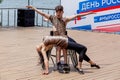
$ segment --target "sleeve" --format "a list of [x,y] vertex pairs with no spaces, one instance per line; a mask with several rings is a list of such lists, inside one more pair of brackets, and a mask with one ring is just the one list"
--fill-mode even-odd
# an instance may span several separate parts
[[68,18],[66,17],[63,18],[63,19],[65,23],[67,22]]
[[51,22],[52,24],[53,20],[53,15],[50,15],[49,19]]

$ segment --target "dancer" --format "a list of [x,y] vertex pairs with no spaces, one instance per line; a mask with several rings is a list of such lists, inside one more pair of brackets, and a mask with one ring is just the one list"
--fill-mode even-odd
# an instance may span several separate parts
[[[66,30],[66,26],[68,22],[78,17],[80,17],[85,16],[90,14],[94,14],[94,12],[88,12],[80,14],[77,14],[69,17],[63,18],[63,12],[64,14],[63,7],[62,5],[59,5],[55,7],[55,11],[56,11],[55,15],[50,15],[43,12],[32,6],[28,6],[26,7],[30,8],[34,10],[39,14],[43,16],[47,19],[51,21],[51,22],[55,28],[56,29],[55,34],[55,35],[59,36],[57,35],[62,36],[67,36],[65,34]],[[95,67],[99,69],[100,67],[94,63],[94,62],[90,60],[90,58],[86,55],[85,57],[84,55],[84,60],[85,60],[90,63],[91,67]],[[58,51],[57,62],[59,63],[60,60],[59,53],[60,55],[59,50],[61,49],[57,50]],[[75,69],[79,72],[80,72],[82,71],[78,68]],[[68,39],[70,39],[71,41],[75,41],[74,40],[68,37]],[[62,52],[65,54],[67,51]],[[78,64],[82,66],[79,62]]]

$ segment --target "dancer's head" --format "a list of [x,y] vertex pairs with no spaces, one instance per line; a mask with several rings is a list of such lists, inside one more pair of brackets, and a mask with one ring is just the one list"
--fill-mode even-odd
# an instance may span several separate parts
[[63,6],[61,5],[59,5],[55,7],[56,14],[57,18],[62,18],[64,11],[63,10]]
[[63,6],[61,5],[59,5],[55,7],[55,11],[57,12],[58,11],[63,11]]

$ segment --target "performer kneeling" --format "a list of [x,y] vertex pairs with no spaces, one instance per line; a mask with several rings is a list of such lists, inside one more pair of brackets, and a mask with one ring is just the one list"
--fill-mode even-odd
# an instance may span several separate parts
[[[82,66],[82,64],[83,58],[87,55],[85,54],[87,50],[87,48],[86,47],[82,45],[71,41],[67,38],[60,36],[45,36],[42,43],[41,44],[37,46],[37,52],[40,54],[38,55],[42,54],[44,61],[45,69],[43,73],[44,75],[48,75],[49,71],[48,69],[49,67],[49,63],[46,52],[50,49],[55,45],[60,47],[64,49],[68,49],[75,50],[79,55],[79,61],[77,66],[76,64],[76,69],[80,74],[84,74],[84,73],[81,66]],[[93,65],[98,67],[99,69],[100,67],[98,65],[94,64]]]

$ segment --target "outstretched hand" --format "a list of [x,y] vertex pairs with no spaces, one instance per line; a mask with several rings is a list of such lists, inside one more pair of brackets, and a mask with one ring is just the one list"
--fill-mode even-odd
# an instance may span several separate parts
[[31,6],[27,6],[25,7],[33,9],[35,7]]
[[97,14],[95,12],[91,11],[90,10],[89,14]]

